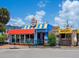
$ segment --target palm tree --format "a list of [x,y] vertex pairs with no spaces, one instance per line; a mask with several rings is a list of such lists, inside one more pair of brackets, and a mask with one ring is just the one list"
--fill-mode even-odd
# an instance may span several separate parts
[[1,28],[5,27],[5,26],[9,21],[10,20],[10,16],[9,11],[5,8],[0,8],[0,31],[3,31],[1,30],[5,31]]
[[8,24],[6,23],[9,21],[10,17],[9,11],[5,8],[0,8],[0,23],[4,24]]

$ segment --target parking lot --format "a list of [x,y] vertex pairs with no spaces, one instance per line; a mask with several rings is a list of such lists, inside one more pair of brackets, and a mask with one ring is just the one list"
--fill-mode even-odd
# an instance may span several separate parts
[[24,48],[22,49],[0,49],[0,58],[49,58],[47,57],[52,58],[75,58],[79,57],[79,48]]

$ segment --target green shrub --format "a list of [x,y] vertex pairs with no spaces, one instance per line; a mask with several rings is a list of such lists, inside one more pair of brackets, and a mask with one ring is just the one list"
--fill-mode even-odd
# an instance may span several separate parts
[[49,46],[55,46],[56,44],[56,36],[53,34],[49,34],[48,38],[49,40]]
[[0,42],[5,42],[5,41],[7,37],[7,35],[5,34],[1,34],[0,37]]

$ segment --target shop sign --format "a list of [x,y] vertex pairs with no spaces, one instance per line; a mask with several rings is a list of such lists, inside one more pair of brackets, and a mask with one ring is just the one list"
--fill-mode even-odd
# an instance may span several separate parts
[[58,32],[63,33],[71,33],[73,31],[70,29],[64,29],[66,30],[61,30]]

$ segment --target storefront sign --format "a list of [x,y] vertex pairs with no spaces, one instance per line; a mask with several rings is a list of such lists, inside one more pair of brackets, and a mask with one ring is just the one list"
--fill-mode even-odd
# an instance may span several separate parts
[[62,30],[59,30],[59,33],[72,33],[72,30],[70,29],[66,29]]

